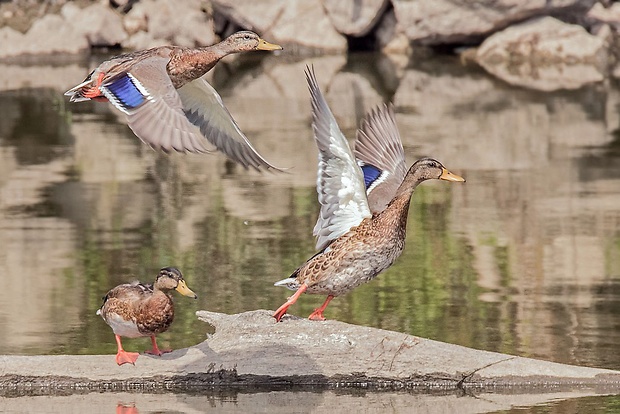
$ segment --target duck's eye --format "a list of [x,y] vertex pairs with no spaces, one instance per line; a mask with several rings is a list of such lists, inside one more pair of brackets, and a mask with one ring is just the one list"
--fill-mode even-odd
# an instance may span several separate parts
[[252,38],[248,35],[246,35],[244,36],[245,40],[249,40]]

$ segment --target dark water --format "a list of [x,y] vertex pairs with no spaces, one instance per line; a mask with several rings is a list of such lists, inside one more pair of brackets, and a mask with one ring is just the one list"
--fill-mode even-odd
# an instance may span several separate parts
[[[69,104],[61,93],[81,80],[102,57],[63,66],[39,65],[24,67],[0,64],[0,232],[0,267],[4,284],[0,292],[0,346],[4,354],[115,354],[113,333],[95,313],[107,289],[130,280],[151,281],[161,266],[179,266],[199,300],[176,297],[177,317],[170,331],[159,336],[160,346],[178,348],[202,342],[209,328],[195,318],[195,310],[235,313],[259,308],[276,309],[290,292],[273,286],[314,253],[313,227],[318,211],[315,188],[316,150],[311,134],[309,100],[302,69],[311,62],[343,131],[351,138],[364,112],[384,101],[393,101],[409,163],[428,154],[467,179],[467,184],[425,183],[414,194],[410,211],[406,251],[393,267],[372,282],[329,304],[327,318],[399,331],[475,348],[586,366],[620,369],[620,180],[620,92],[615,85],[598,85],[567,92],[539,92],[509,87],[479,71],[462,66],[456,59],[430,59],[412,63],[371,54],[312,58],[254,57],[221,64],[209,77],[252,142],[273,164],[292,168],[290,175],[250,173],[226,161],[223,156],[161,155],[144,147],[107,103]],[[306,317],[325,298],[305,295],[289,311]],[[579,412],[558,402],[530,412]],[[124,340],[125,348],[139,351],[149,346],[148,339]],[[618,406],[617,398],[595,400],[600,413]],[[574,400],[575,408],[592,400]]]

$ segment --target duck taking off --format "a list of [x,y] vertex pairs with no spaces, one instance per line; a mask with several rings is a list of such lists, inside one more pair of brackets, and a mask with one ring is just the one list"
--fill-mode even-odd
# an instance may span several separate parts
[[121,337],[135,338],[150,336],[152,343],[152,348],[145,353],[160,356],[164,353],[171,352],[171,350],[159,350],[156,341],[156,335],[166,331],[172,323],[174,318],[174,305],[171,294],[172,289],[184,295],[197,299],[197,295],[189,289],[179,269],[172,267],[161,268],[154,284],[144,284],[137,282],[119,285],[112,289],[105,295],[102,306],[97,312],[112,329],[115,335],[117,346],[116,363],[120,365],[127,363],[134,364],[140,354],[126,351],[122,348]]
[[81,83],[65,92],[72,102],[91,100],[107,101],[125,114],[129,125],[137,137],[153,148],[167,152],[173,151],[199,153],[209,153],[215,151],[205,146],[207,140],[214,148],[245,168],[280,170],[265,160],[254,148],[224,105],[220,95],[202,76],[214,67],[219,60],[230,54],[256,50],[281,50],[281,46],[267,42],[251,31],[240,31],[214,45],[200,48],[189,48],[173,46],[163,46],[116,56],[102,63]]
[[354,156],[331,111],[318,85],[313,69],[306,68],[306,77],[311,96],[314,137],[319,150],[317,189],[321,211],[313,232],[317,239],[316,248],[320,251],[298,268],[290,277],[274,283],[296,291],[273,315],[276,321],[280,320],[290,307],[303,293],[327,295],[325,302],[308,317],[312,320],[324,320],[323,312],[333,298],[347,293],[361,284],[371,280],[394,263],[404,249],[408,211],[413,190],[426,179],[437,179],[458,182],[466,181],[461,177],[450,172],[436,159],[424,158],[417,161],[407,170],[405,163],[404,152],[392,108],[384,105],[374,110],[366,117],[357,133]]

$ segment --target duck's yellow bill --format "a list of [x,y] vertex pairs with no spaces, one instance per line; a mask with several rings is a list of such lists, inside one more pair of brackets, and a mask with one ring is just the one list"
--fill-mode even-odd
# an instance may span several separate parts
[[455,174],[451,172],[445,168],[442,168],[442,173],[439,179],[456,182],[465,182],[464,178]]
[[188,288],[186,283],[184,280],[180,280],[178,284],[175,290],[176,290],[181,294],[185,296],[191,297],[195,299],[197,299],[197,295],[191,290]]
[[257,47],[257,50],[265,50],[267,51],[280,50],[284,49],[279,45],[270,43],[261,38],[259,38],[259,43]]

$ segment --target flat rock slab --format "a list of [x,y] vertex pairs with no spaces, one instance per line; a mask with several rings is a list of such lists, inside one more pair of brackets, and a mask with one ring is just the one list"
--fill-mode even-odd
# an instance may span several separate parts
[[604,387],[606,393],[620,393],[620,372],[616,371],[567,365],[471,349],[390,331],[353,325],[335,321],[315,322],[286,315],[280,323],[275,323],[270,311],[259,310],[233,315],[203,311],[196,312],[199,318],[215,327],[215,335],[195,346],[175,351],[162,357],[140,356],[135,365],[116,366],[113,355],[97,356],[0,356],[0,390],[41,389],[44,394],[46,389],[120,390],[171,389],[182,390],[213,385],[270,387],[279,386],[311,386],[448,389],[471,387],[486,388],[510,387],[515,388],[573,386],[591,386]]

